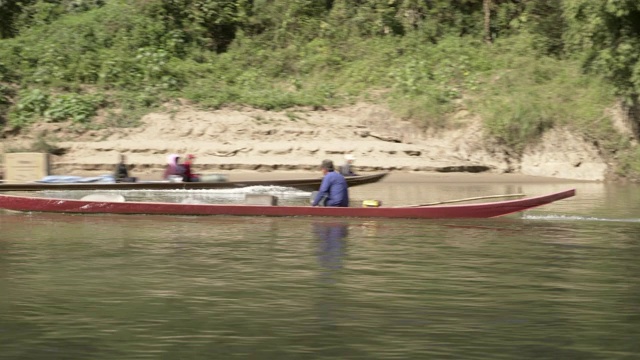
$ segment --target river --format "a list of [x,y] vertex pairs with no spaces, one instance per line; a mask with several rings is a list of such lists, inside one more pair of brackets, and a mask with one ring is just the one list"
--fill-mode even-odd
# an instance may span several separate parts
[[[0,213],[0,359],[516,359],[636,359],[640,355],[640,186],[581,182],[447,182],[389,181],[351,189],[352,204],[367,199],[380,199],[384,205],[412,204],[477,196],[513,193],[537,195],[576,187],[577,196],[521,214],[494,219],[460,220],[401,220],[318,218],[115,216]],[[235,200],[243,196],[236,191],[126,194],[129,198],[157,197]],[[276,188],[282,202],[307,202],[309,194]]]

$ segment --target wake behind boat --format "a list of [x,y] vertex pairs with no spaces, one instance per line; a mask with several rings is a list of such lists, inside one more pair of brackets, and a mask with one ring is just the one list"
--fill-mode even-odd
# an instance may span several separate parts
[[31,212],[47,212],[81,214],[137,214],[160,215],[226,215],[249,216],[308,216],[341,217],[441,219],[460,218],[491,218],[519,212],[571,197],[575,195],[575,189],[571,189],[560,192],[539,196],[520,199],[485,203],[460,205],[411,206],[397,207],[329,207],[254,205],[189,204],[177,203],[74,200],[5,195],[0,195],[0,209]]
[[[216,182],[179,182],[157,181],[125,183],[111,183],[99,181],[67,182],[45,183],[36,182],[32,183],[14,184],[0,184],[0,192],[17,191],[39,191],[62,190],[178,190],[198,190],[238,188],[252,186],[278,186],[295,188],[304,191],[314,191],[318,189],[323,178],[319,177],[317,178],[281,179],[276,179]],[[349,187],[363,185],[377,182],[383,179],[388,173],[379,173],[379,174],[351,176],[345,178]],[[90,178],[99,180],[99,178]]]

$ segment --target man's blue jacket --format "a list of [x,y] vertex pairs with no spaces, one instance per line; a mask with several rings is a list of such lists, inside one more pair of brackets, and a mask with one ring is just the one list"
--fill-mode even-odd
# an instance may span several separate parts
[[348,185],[343,175],[337,172],[333,171],[326,174],[323,179],[319,190],[312,204],[313,206],[317,206],[324,197],[327,197],[325,204],[325,206],[348,207],[349,205]]

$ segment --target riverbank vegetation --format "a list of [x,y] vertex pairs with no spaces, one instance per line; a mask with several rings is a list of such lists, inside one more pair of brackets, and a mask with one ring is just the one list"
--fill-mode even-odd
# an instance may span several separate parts
[[27,0],[19,2],[0,2],[0,120],[6,127],[27,129],[30,123],[41,121],[70,121],[79,126],[93,127],[97,113],[108,119],[99,126],[134,126],[140,115],[166,102],[181,99],[205,108],[239,105],[270,109],[284,109],[298,106],[331,107],[362,100],[387,103],[399,116],[412,120],[425,127],[440,128],[455,126],[452,115],[464,110],[482,117],[487,136],[519,152],[553,126],[568,126],[599,146],[618,166],[619,175],[633,177],[640,173],[640,156],[631,138],[615,132],[608,110],[620,102],[637,138],[640,79],[640,3],[632,0],[601,2],[589,0],[355,0],[149,0],[136,2],[120,0]]

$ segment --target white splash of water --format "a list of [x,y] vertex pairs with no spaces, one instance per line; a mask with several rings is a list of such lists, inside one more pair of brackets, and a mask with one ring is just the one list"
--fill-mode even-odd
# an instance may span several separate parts
[[561,221],[589,221],[612,222],[639,223],[640,223],[640,219],[632,218],[605,218],[586,216],[570,215],[552,214],[544,215],[540,215],[524,214],[521,219],[532,220]]

